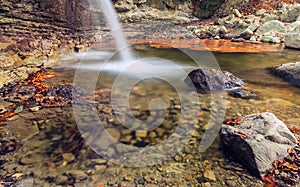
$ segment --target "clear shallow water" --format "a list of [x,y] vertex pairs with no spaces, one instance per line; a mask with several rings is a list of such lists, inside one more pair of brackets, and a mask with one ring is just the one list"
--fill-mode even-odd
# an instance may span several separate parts
[[[198,63],[203,68],[207,67],[220,68],[231,72],[241,78],[264,98],[279,98],[300,105],[300,89],[277,77],[269,73],[266,68],[284,63],[300,61],[300,56],[299,51],[293,50],[286,50],[280,53],[276,52],[268,53],[213,53],[214,58],[208,52],[198,51],[188,51],[188,55],[179,49],[158,49],[143,45],[134,46],[134,52],[137,59],[146,59],[144,60],[137,60],[136,63],[129,68],[118,61],[115,54],[111,52],[97,52],[93,51],[88,53],[78,54],[72,56],[62,57],[63,64],[69,64],[65,67],[75,67],[79,64],[83,66],[82,74],[88,75],[92,72],[101,72],[99,77],[98,86],[110,87],[119,73],[126,74],[130,77],[143,78],[150,76],[162,76],[173,79],[182,81],[189,72],[197,67],[195,61],[189,55],[195,56]],[[158,87],[157,82],[151,86]],[[147,87],[151,90],[150,88],[148,83]],[[126,68],[128,69],[124,72]]]
[[[132,106],[142,107],[147,109],[150,98],[163,97],[168,101],[168,98],[177,96],[174,88],[179,88],[187,93],[194,92],[186,86],[183,80],[190,71],[199,67],[194,60],[203,68],[207,67],[218,68],[229,71],[244,80],[247,86],[256,91],[262,100],[252,101],[227,97],[227,106],[226,117],[232,117],[268,111],[272,112],[280,119],[290,125],[300,127],[300,121],[299,117],[300,111],[300,89],[281,79],[269,73],[266,68],[284,63],[300,61],[300,56],[299,51],[293,50],[285,50],[282,52],[258,53],[211,53],[200,51],[173,49],[159,49],[150,47],[146,45],[135,45],[134,52],[137,59],[151,59],[156,58],[156,60],[145,61],[147,66],[142,65],[138,68],[134,65],[131,70],[120,77],[118,76],[123,66],[119,64],[116,53],[104,51],[100,52],[93,51],[85,54],[77,54],[74,56],[64,57],[61,62],[65,67],[61,75],[61,79],[65,79],[69,82],[74,82],[74,75],[78,70],[69,67],[76,67],[79,63],[85,67],[79,71],[81,76],[77,82],[82,87],[91,92],[96,88],[110,88],[117,82],[122,85],[128,85],[127,89],[138,90],[138,95],[143,95],[139,99],[131,98]],[[108,65],[104,71],[99,62]],[[208,95],[202,95],[202,99],[211,97]],[[146,75],[151,75],[159,78],[150,78]],[[177,68],[184,71],[177,71]],[[130,84],[126,82],[135,83],[137,84]],[[95,76],[97,80],[94,82]],[[146,67],[150,65],[151,68]],[[167,80],[161,79],[163,77]],[[141,64],[145,63],[144,60]]]
[[[39,134],[26,142],[23,152],[8,167],[17,167],[20,172],[33,174],[35,182],[41,184],[36,186],[56,185],[54,180],[58,176],[65,176],[65,172],[75,169],[89,174],[88,180],[83,181],[81,186],[91,185],[95,186],[108,184],[109,181],[120,182],[126,186],[134,186],[134,180],[144,177],[144,173],[158,181],[154,186],[164,179],[180,186],[195,186],[200,183],[197,179],[202,177],[202,173],[209,168],[217,175],[217,182],[211,183],[211,186],[224,186],[227,179],[237,181],[238,187],[245,183],[249,186],[260,186],[264,185],[258,179],[251,176],[242,166],[228,160],[219,149],[219,141],[218,137],[205,153],[198,153],[199,144],[207,127],[207,121],[213,108],[211,103],[212,97],[208,94],[199,94],[201,109],[187,108],[190,113],[197,112],[198,117],[190,116],[184,123],[194,125],[193,137],[184,150],[164,163],[151,167],[136,168],[125,167],[109,162],[94,153],[81,137],[85,137],[86,133],[79,133],[72,107],[54,108],[47,108],[34,113],[26,113],[24,118],[37,119],[37,123],[41,123],[41,130]],[[190,57],[175,49],[154,49],[147,46],[135,46],[135,55],[139,58],[148,58],[153,57],[165,59],[165,61],[150,61],[147,65],[151,64],[151,68],[139,68],[139,72],[130,71],[121,78],[119,83],[127,83],[133,80],[143,78],[146,74],[166,77],[170,82],[157,78],[147,78],[130,87],[131,95],[129,102],[131,111],[141,120],[150,125],[157,121],[151,117],[164,117],[164,105],[173,107],[168,110],[169,114],[158,128],[152,131],[153,137],[139,138],[135,131],[129,131],[116,121],[114,115],[120,111],[112,110],[109,93],[112,85],[120,72],[114,70],[123,68],[121,64],[111,64],[99,74],[99,70],[93,66],[100,62],[104,63],[108,56],[110,61],[117,63],[116,56],[110,52],[93,52],[85,54],[77,54],[65,57],[60,61],[61,65],[54,68],[55,78],[47,80],[51,84],[61,83],[59,84],[74,83],[74,75],[76,75],[76,67],[80,61],[85,64],[85,68],[81,69],[80,79],[75,83],[80,83],[80,88],[86,91],[93,82],[91,78],[96,77],[94,88],[99,89],[98,94],[103,96],[90,103],[96,105],[99,117],[104,120],[103,126],[108,129],[113,137],[119,137],[121,142],[127,145],[133,145],[143,147],[158,145],[174,133],[173,128],[177,126],[181,113],[178,98],[173,86],[181,85],[184,89],[183,75],[196,67]],[[261,53],[257,54],[249,53],[218,53],[214,54],[221,68],[229,71],[241,78],[251,87],[262,96],[262,100],[246,100],[228,97],[226,101],[227,106],[225,118],[233,117],[268,111],[272,112],[289,126],[300,126],[300,89],[268,73],[265,68],[275,65],[299,60],[299,51],[288,50],[281,53]],[[210,67],[210,59],[205,52],[189,51],[197,55],[206,67]],[[149,107],[151,100],[158,97],[165,101],[165,105],[157,104],[154,113],[149,113]],[[93,124],[94,120],[91,116],[92,110],[88,108],[84,112],[84,122],[88,125]],[[168,66],[171,61],[185,72],[178,74],[173,67]],[[117,147],[110,146],[107,152],[123,152]],[[35,163],[27,165],[20,165],[19,160],[25,162],[29,160]],[[187,90],[185,98],[192,98],[192,90]],[[119,97],[127,88],[125,84],[124,90],[118,90]],[[132,119],[127,120],[130,126],[136,122]],[[127,181],[122,180],[131,175],[131,179]],[[101,134],[100,130],[94,132],[97,136]],[[174,172],[174,178],[166,177]],[[170,149],[177,146],[171,144]],[[155,66],[159,70],[154,70],[154,62]],[[87,93],[87,95],[91,95],[92,91]],[[134,161],[139,158],[133,157]]]

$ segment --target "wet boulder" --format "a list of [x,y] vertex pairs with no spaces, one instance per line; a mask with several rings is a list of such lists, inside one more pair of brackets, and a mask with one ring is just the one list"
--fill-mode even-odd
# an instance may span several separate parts
[[185,81],[190,87],[195,87],[198,93],[200,93],[212,91],[216,91],[231,90],[243,87],[244,86],[244,82],[239,78],[235,76],[231,73],[227,71],[216,69],[199,69],[191,71]]
[[285,39],[285,46],[289,48],[300,49],[300,31],[296,32],[286,34]]
[[260,99],[261,97],[253,90],[241,88],[242,89],[236,89],[229,92],[229,95],[236,98],[249,99]]
[[224,150],[228,152],[232,155],[246,167],[255,175],[259,177],[264,175],[267,170],[271,168],[274,161],[278,159],[282,159],[288,155],[287,149],[296,146],[297,140],[293,133],[289,130],[285,124],[281,121],[272,113],[265,112],[260,114],[254,114],[235,119],[225,120],[220,132],[221,141],[224,146]]
[[296,86],[300,87],[300,62],[294,62],[296,63],[291,63],[281,64],[281,65],[268,68],[269,71],[275,75],[280,77]]

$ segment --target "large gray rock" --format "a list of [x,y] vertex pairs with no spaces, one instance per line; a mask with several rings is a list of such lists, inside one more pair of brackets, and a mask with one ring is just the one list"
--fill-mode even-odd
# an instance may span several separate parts
[[251,30],[247,28],[248,29],[246,29],[241,33],[239,37],[240,37],[244,39],[250,39],[253,34],[254,34],[252,30],[251,32]]
[[285,5],[285,7],[283,7],[284,11],[280,16],[280,20],[284,22],[291,22],[296,21],[300,14],[300,4],[296,4],[292,5]]
[[286,34],[285,39],[285,46],[290,48],[299,49],[300,49],[300,31],[298,32],[290,33]]
[[277,20],[272,20],[270,21],[269,21],[265,23],[257,30],[256,34],[258,35],[262,35],[270,33],[274,32],[273,33],[285,34],[287,31],[287,30],[284,24],[281,22]]
[[244,86],[244,82],[240,79],[236,77],[231,73],[227,71],[215,69],[199,69],[191,71],[185,81],[190,87],[196,86],[194,87],[198,90],[196,91],[200,93],[211,91],[230,90],[231,90],[243,87]]
[[287,28],[288,31],[293,32],[295,31],[300,32],[300,21],[295,21],[297,22],[294,22],[288,25]]
[[291,83],[295,85],[296,86],[300,87],[300,62],[297,62],[293,63],[288,63],[277,66],[276,66],[269,68],[268,68],[270,72],[277,76],[278,76]]
[[239,160],[242,164],[246,167],[254,174],[259,177],[264,175],[267,169],[271,168],[273,162],[277,159],[282,159],[288,155],[287,149],[296,146],[297,140],[293,134],[282,121],[279,120],[274,114],[266,112],[267,113],[255,114],[241,117],[242,123],[238,125],[234,126],[227,125],[223,125],[220,132],[221,140],[226,150]]

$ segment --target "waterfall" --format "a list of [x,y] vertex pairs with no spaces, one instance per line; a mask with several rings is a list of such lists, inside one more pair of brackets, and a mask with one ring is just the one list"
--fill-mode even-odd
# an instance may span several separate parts
[[130,48],[129,45],[128,45],[125,37],[120,23],[119,22],[116,12],[111,1],[112,0],[98,0],[100,3],[102,7],[102,10],[105,16],[107,23],[109,26],[111,30],[112,36],[114,37],[116,44],[116,46],[121,58],[121,61],[124,62],[128,63],[132,61],[134,59]]

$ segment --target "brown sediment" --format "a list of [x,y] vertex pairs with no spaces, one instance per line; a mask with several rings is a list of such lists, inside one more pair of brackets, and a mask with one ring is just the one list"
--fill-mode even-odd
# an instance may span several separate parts
[[[156,38],[158,39],[144,40],[130,40],[130,44],[135,45],[148,45],[155,48],[168,49],[172,48],[185,49],[204,51],[206,50],[214,52],[231,53],[245,53],[245,52],[249,53],[270,52],[281,52],[285,49],[283,44],[274,44],[258,42],[251,42],[247,41],[243,42],[234,42],[230,40],[224,39],[217,40],[203,39],[164,39]],[[95,48],[106,50],[114,50],[114,47],[111,47],[115,44],[112,42],[100,42],[94,44]]]

